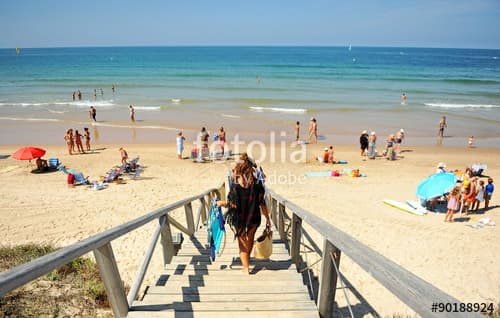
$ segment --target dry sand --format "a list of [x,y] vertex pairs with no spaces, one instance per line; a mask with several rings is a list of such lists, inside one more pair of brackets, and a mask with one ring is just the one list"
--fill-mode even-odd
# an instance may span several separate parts
[[[336,226],[385,256],[434,285],[464,302],[484,302],[497,304],[500,300],[500,259],[498,255],[499,225],[477,229],[465,226],[486,215],[500,225],[499,194],[494,193],[490,209],[485,214],[473,215],[471,220],[464,218],[452,224],[443,222],[444,214],[431,213],[422,217],[411,215],[383,204],[382,199],[389,198],[401,201],[415,198],[416,185],[427,176],[434,173],[438,162],[445,162],[449,169],[463,169],[470,164],[479,162],[489,165],[485,174],[497,179],[500,174],[500,149],[431,148],[405,146],[404,158],[390,162],[384,159],[361,161],[357,146],[340,146],[335,148],[335,159],[348,161],[348,165],[334,165],[334,169],[357,168],[368,177],[354,178],[349,176],[305,178],[303,172],[332,170],[332,165],[322,165],[314,161],[296,164],[280,158],[281,149],[276,150],[276,162],[270,162],[269,157],[262,164],[268,176],[268,185],[277,192]],[[162,145],[132,144],[123,146],[131,157],[140,156],[140,163],[145,166],[145,171],[138,180],[129,180],[124,184],[111,184],[109,188],[101,191],[94,191],[84,186],[67,188],[65,176],[60,172],[33,175],[25,163],[7,157],[0,160],[1,189],[0,194],[0,231],[4,246],[31,242],[40,243],[49,242],[59,246],[64,246],[123,223],[183,198],[200,193],[225,181],[231,162],[199,164],[176,158],[175,145]],[[360,300],[349,292],[350,302],[356,306],[359,315],[370,312],[370,305],[381,315],[413,312],[345,256],[341,262],[341,270],[357,293],[363,296],[363,306],[359,306]],[[64,165],[81,171],[95,180],[120,161],[118,148],[123,145],[98,145],[92,154],[69,156],[64,146],[42,145],[47,151],[46,158],[57,157]],[[152,223],[114,242],[113,246],[123,280],[130,285],[153,230]],[[152,283],[155,272],[160,270],[161,257],[158,247],[146,281]],[[307,159],[322,152],[323,145],[308,146]],[[19,146],[0,146],[0,155],[12,154]],[[339,290],[336,296],[340,306],[346,305]],[[288,157],[292,150],[286,147],[285,153]],[[181,218],[183,211],[179,210],[176,214]]]

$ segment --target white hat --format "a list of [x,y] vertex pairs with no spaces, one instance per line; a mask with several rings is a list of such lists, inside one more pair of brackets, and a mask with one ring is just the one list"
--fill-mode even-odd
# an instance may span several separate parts
[[325,147],[324,150],[327,151],[328,151],[328,147]]
[[371,135],[375,135],[375,132],[373,131],[372,130]]
[[404,134],[404,129],[402,128],[401,127],[400,132],[403,132]]
[[367,131],[365,130],[361,133],[363,134],[367,134]]
[[440,162],[437,167],[438,168],[446,168],[446,167],[445,163],[441,162]]
[[311,122],[312,121],[316,119],[313,117],[310,118]]

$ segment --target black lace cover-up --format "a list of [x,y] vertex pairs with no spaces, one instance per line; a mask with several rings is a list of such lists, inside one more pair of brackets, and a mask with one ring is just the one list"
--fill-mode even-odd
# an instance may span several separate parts
[[259,226],[261,222],[261,215],[260,206],[265,204],[265,189],[261,182],[254,180],[254,184],[247,188],[243,187],[237,183],[233,185],[233,189],[228,193],[228,201],[236,205],[235,211],[236,213],[236,217],[233,224],[237,231],[237,236],[247,231],[254,226]]

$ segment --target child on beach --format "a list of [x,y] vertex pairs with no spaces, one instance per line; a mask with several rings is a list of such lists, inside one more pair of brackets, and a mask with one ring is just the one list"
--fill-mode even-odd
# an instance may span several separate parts
[[492,178],[488,178],[488,183],[485,188],[485,210],[488,209],[489,205],[489,201],[491,200],[492,194],[494,190],[493,180]]
[[84,129],[84,133],[86,148],[87,151],[90,151],[90,133],[88,128],[86,126]]
[[328,163],[333,163],[331,164],[335,163],[334,158],[334,153],[333,146],[331,146],[329,147],[328,156]]
[[178,159],[182,159],[182,153],[184,149],[184,142],[185,138],[182,134],[182,132],[179,132],[177,135],[176,141],[177,145],[177,149]]
[[475,201],[472,203],[471,210],[477,211],[480,205],[484,200],[485,195],[484,188],[484,181],[482,180],[480,180],[477,189],[476,198],[475,196]]
[[77,131],[79,130],[75,130],[75,142],[79,153],[85,153],[83,148],[82,143],[81,137],[84,137]]
[[453,216],[454,212],[458,209],[458,206],[460,198],[460,188],[458,187],[454,187],[450,194],[449,193],[447,208],[447,212],[445,216],[444,222],[453,222]]
[[128,154],[124,148],[123,150],[122,146],[119,150],[121,155],[121,162],[122,164],[126,164],[128,158]]

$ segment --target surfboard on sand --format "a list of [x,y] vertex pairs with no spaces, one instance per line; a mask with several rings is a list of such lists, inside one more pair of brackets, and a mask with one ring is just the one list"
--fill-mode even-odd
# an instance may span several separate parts
[[419,203],[415,201],[410,200],[406,200],[406,203],[411,207],[420,211],[425,214],[428,212],[426,208],[424,207]]
[[399,209],[405,212],[412,214],[422,216],[426,214],[421,210],[412,207],[406,203],[404,203],[394,200],[388,199],[384,199],[383,202],[388,205]]

